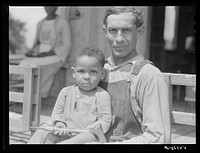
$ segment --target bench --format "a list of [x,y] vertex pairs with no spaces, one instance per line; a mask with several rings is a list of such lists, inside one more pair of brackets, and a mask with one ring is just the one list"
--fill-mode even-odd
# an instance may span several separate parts
[[[60,91],[64,86],[65,88],[66,76],[66,70],[68,69],[68,65],[66,63],[66,65],[60,68],[55,76],[54,80],[49,92],[49,97],[53,98],[54,100],[55,102],[55,100],[57,97]],[[27,57],[23,54],[9,54],[9,65],[19,65],[20,61]],[[20,81],[22,80],[16,81],[18,80],[11,80],[13,81],[12,85],[12,89],[13,88],[20,90],[22,89],[24,85],[22,84],[24,83]],[[54,106],[54,102],[53,102],[52,103],[50,99],[51,104],[50,105]],[[10,83],[11,85],[11,82]]]
[[[29,128],[32,127],[36,127],[39,125],[40,121],[41,102],[40,93],[40,68],[38,67],[24,67],[13,65],[9,65],[9,76],[10,74],[19,75],[24,75],[24,87],[23,92],[10,91],[10,86],[9,89],[9,103],[10,101],[13,102],[22,103],[23,107],[22,112],[22,126],[23,130],[27,131],[31,131],[31,134],[33,131]],[[12,83],[13,82],[9,81],[9,86],[11,85]]]
[[[174,111],[172,110],[173,96],[173,85],[179,85],[192,87],[196,87],[196,75],[190,74],[185,74],[167,73],[163,73],[164,76],[169,88],[169,100],[171,112],[171,121],[172,123],[181,124],[185,125],[196,126],[196,115],[195,113],[191,113],[178,111]],[[186,100],[188,99],[186,98],[185,98]]]

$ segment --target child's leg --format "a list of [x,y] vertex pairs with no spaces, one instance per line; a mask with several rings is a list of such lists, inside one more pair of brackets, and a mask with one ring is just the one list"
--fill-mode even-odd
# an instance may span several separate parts
[[49,136],[52,140],[51,136],[51,132],[39,129],[38,129],[31,138],[28,142],[27,144],[43,144],[47,141],[49,144],[50,142],[48,138]]
[[44,144],[54,144],[60,141],[61,138],[60,137],[55,135],[52,133],[48,133],[46,137],[46,141],[45,139]]
[[[60,141],[60,137],[54,135],[51,131],[47,131],[42,129],[38,129],[31,138],[28,142],[27,144],[51,144],[56,143]],[[41,126],[39,127],[44,127],[49,125],[44,124]]]
[[81,144],[89,142],[97,142],[97,139],[96,138],[92,133],[88,132],[89,133],[80,133],[73,137],[69,139],[59,142],[58,144],[66,144],[70,143],[79,144],[77,143]]

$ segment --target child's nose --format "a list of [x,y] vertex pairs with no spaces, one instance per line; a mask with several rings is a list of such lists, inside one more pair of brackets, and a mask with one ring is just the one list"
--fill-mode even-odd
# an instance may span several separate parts
[[91,77],[89,73],[85,73],[84,78],[86,79],[90,79]]

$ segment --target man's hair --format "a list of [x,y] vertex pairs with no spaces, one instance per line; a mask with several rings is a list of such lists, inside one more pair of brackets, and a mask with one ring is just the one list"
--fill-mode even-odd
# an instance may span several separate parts
[[112,7],[107,9],[104,16],[103,21],[104,25],[107,26],[107,17],[110,15],[115,14],[117,15],[123,13],[131,12],[136,18],[135,24],[137,28],[141,27],[143,24],[144,23],[143,14],[141,10],[137,8],[130,6],[123,6],[121,7]]
[[86,55],[85,56],[91,57],[95,57],[100,63],[100,64],[102,67],[103,69],[105,62],[105,57],[103,53],[100,49],[93,47],[92,47],[86,46],[88,47],[84,47],[81,51],[76,54],[76,58]]

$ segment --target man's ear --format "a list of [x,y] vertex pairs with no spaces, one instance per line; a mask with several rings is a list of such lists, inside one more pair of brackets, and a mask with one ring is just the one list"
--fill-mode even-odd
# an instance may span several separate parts
[[102,81],[105,77],[106,75],[106,71],[103,67],[101,74],[101,79]]
[[105,34],[106,36],[107,34],[107,28],[104,26],[102,27]]
[[138,38],[144,33],[145,27],[143,26],[140,27],[136,30],[138,30],[137,34]]
[[71,67],[72,75],[74,79],[75,77],[75,68],[73,67]]

